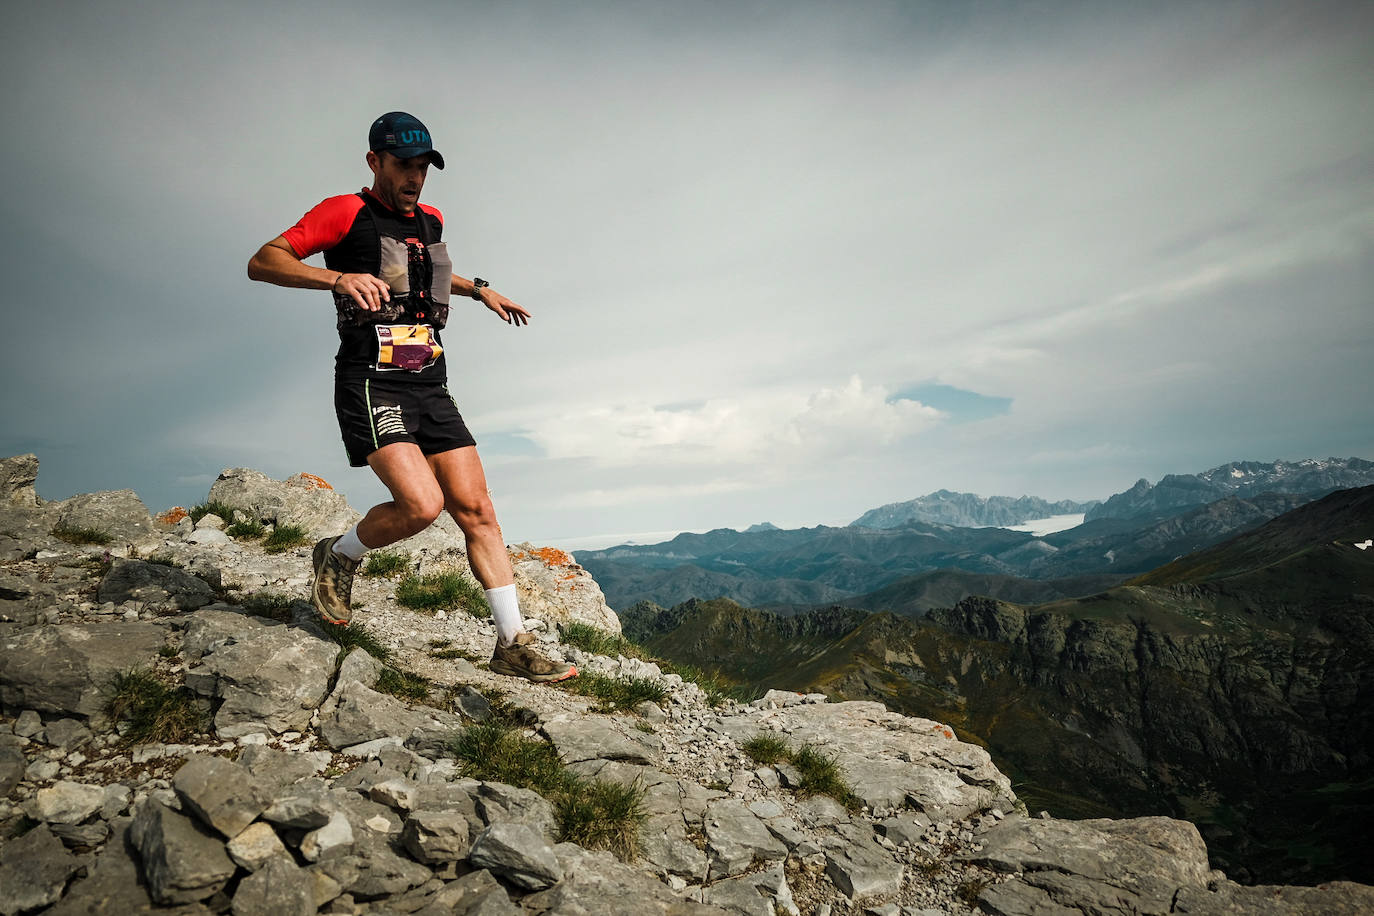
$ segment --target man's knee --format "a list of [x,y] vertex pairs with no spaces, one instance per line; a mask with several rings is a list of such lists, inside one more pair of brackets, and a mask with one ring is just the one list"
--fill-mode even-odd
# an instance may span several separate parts
[[450,500],[448,508],[455,521],[465,530],[469,528],[496,525],[497,521],[493,504],[486,492],[464,498]]
[[433,491],[412,495],[399,504],[407,523],[416,533],[423,530],[435,521],[444,508],[443,494],[436,487]]

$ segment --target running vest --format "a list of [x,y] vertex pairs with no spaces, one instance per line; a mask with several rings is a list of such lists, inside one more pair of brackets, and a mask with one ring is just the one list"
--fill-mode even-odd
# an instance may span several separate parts
[[389,285],[392,298],[377,312],[361,309],[350,296],[334,294],[340,346],[336,359],[336,377],[343,379],[383,378],[391,381],[441,383],[446,379],[446,365],[439,333],[448,318],[452,266],[445,243],[440,240],[442,224],[437,216],[417,207],[413,217],[407,217],[390,210],[365,191],[356,195],[362,202],[346,235],[338,244],[323,251],[326,268],[344,273],[370,273]]

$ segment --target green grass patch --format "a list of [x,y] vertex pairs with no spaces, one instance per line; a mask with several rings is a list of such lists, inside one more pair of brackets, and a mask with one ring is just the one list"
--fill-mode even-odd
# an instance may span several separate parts
[[292,524],[277,525],[263,541],[264,552],[275,554],[284,552],[297,547],[306,546],[311,544],[308,530],[301,526]]
[[791,754],[790,761],[802,775],[802,785],[795,791],[802,796],[827,795],[851,809],[857,809],[860,805],[842,774],[836,758],[821,751],[813,745],[808,744]]
[[255,615],[289,623],[293,616],[291,608],[296,599],[284,594],[269,592],[256,592],[245,597],[241,600],[240,605]]
[[258,519],[249,519],[251,520],[231,523],[224,532],[231,537],[238,539],[253,540],[264,537],[267,532],[266,528]]
[[78,545],[106,545],[114,542],[114,537],[107,532],[96,528],[59,524],[50,530],[51,535],[67,543]]
[[476,617],[487,617],[490,612],[483,590],[479,585],[458,572],[451,571],[420,576],[413,573],[402,579],[396,588],[396,599],[399,604],[414,610],[426,610],[431,611],[461,609]]
[[537,792],[553,803],[558,823],[559,841],[571,841],[586,848],[610,850],[622,859],[629,860],[637,854],[639,829],[646,815],[643,808],[643,790],[637,783],[629,786],[581,778],[564,767],[554,746],[547,742],[525,737],[504,722],[494,721],[473,725],[457,735],[451,746],[454,756],[461,762],[464,775],[481,780],[500,782]]
[[324,634],[341,646],[344,655],[356,648],[361,648],[374,658],[384,663],[390,662],[392,655],[391,650],[379,641],[375,634],[359,623],[352,623],[342,626],[330,625],[324,628]]
[[829,796],[854,811],[862,806],[843,776],[836,757],[827,754],[814,745],[805,743],[800,749],[793,749],[783,737],[763,732],[743,743],[742,750],[756,763],[770,765],[782,762],[790,763],[801,775],[801,785],[795,789],[796,794],[803,797],[822,795]]
[[659,682],[646,678],[618,678],[590,671],[579,673],[578,677],[554,683],[552,686],[580,695],[593,697],[600,701],[596,711],[607,712],[631,708],[644,701],[662,702],[667,696],[667,689]]
[[779,736],[770,734],[760,734],[744,742],[741,749],[755,762],[761,764],[774,764],[789,758],[791,751],[787,742]]
[[560,640],[564,643],[598,655],[609,656],[623,655],[629,657],[648,660],[651,656],[640,647],[624,637],[581,622],[573,622],[560,626]]
[[421,701],[428,698],[431,687],[431,683],[429,679],[419,674],[391,667],[384,667],[380,673],[375,689],[380,692],[389,694],[402,699]]
[[201,713],[189,691],[171,686],[154,674],[144,669],[132,669],[115,675],[106,686],[104,710],[111,721],[128,723],[125,739],[133,744],[150,742],[165,743],[182,741],[203,730],[204,724]]
[[366,577],[387,577],[396,575],[408,570],[412,561],[409,553],[402,551],[379,550],[369,553],[360,573]]
[[169,644],[163,644],[159,649],[158,653],[161,658],[176,658],[179,654],[179,649]]
[[207,515],[215,515],[227,523],[231,523],[233,519],[235,508],[219,501],[208,501],[188,509],[188,513],[193,523],[197,523]]
[[431,649],[443,649],[451,646],[453,640],[445,639],[431,639],[428,644]]

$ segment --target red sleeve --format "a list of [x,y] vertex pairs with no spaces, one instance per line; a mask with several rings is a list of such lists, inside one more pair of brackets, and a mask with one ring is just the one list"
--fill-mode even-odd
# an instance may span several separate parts
[[441,211],[437,208],[423,203],[418,204],[418,207],[424,212],[435,216],[438,220],[442,227],[444,222]]
[[343,240],[353,223],[358,211],[364,204],[355,193],[328,198],[310,210],[293,226],[281,234],[301,259],[333,247]]

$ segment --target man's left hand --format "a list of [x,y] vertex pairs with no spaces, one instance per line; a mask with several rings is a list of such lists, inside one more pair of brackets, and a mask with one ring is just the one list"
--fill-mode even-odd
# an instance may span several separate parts
[[530,314],[526,309],[504,296],[488,287],[482,287],[478,294],[483,304],[498,315],[502,320],[514,326],[520,326],[528,324]]

